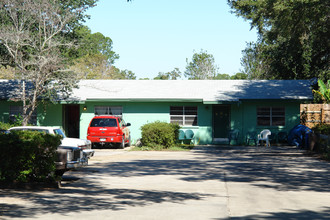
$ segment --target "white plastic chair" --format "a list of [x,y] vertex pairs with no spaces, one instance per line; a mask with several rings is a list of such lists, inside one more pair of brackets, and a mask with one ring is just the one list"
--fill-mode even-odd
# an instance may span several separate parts
[[269,136],[271,135],[271,131],[267,129],[264,130],[260,132],[262,133],[258,134],[258,138],[257,145],[258,146],[260,141],[266,141],[266,146],[270,147],[270,145]]

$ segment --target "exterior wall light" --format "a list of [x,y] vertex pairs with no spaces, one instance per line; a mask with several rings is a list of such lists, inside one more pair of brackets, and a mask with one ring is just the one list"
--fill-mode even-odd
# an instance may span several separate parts
[[84,106],[83,109],[83,111],[86,111],[87,110],[87,106]]

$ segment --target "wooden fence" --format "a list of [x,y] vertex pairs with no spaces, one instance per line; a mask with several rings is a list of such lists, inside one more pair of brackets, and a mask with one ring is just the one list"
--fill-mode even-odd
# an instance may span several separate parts
[[301,104],[300,107],[300,116],[301,124],[305,125],[308,127],[312,128],[316,125],[322,123],[330,124],[330,104]]

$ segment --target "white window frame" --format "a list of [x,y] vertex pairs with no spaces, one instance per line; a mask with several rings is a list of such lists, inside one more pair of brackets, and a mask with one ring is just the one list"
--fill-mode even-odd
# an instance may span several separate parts
[[[285,107],[281,106],[261,106],[257,107],[257,126],[285,126],[286,122],[286,113],[285,115],[286,110]],[[269,118],[269,123],[268,125],[264,124],[259,124],[259,119],[262,120],[259,118],[267,118],[265,117]],[[275,118],[284,118],[283,123],[278,125],[274,124],[273,119]],[[274,109],[275,109],[278,108],[283,109],[283,115],[274,115]],[[259,109],[263,109],[262,108],[266,109],[267,107],[269,110],[269,114],[259,114]]]
[[[94,109],[94,115],[110,115],[122,117],[123,110],[122,106],[95,106]],[[102,109],[102,113],[103,112],[105,113],[99,114],[97,113],[98,109]],[[113,112],[116,111],[118,112]],[[117,114],[112,114],[115,113]]]
[[[198,126],[198,107],[196,106],[170,106],[170,123],[177,123],[182,126]],[[175,110],[171,108],[182,108],[181,113],[182,114],[174,114],[173,111],[181,111],[177,109]],[[196,114],[185,114],[189,111],[196,111]],[[191,119],[189,120],[187,119],[189,118],[193,118],[193,121],[192,123],[189,123],[189,121],[192,121]],[[194,110],[188,110],[188,108],[197,108]],[[180,118],[180,120],[176,119],[179,118]],[[183,123],[180,123],[181,122]]]

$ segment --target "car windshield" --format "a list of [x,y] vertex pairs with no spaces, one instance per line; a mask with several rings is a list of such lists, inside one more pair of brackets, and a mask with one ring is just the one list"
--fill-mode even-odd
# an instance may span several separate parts
[[63,137],[64,139],[66,137],[64,133],[61,129],[54,129],[54,133]]
[[96,118],[92,120],[90,127],[117,127],[117,120],[113,118]]

